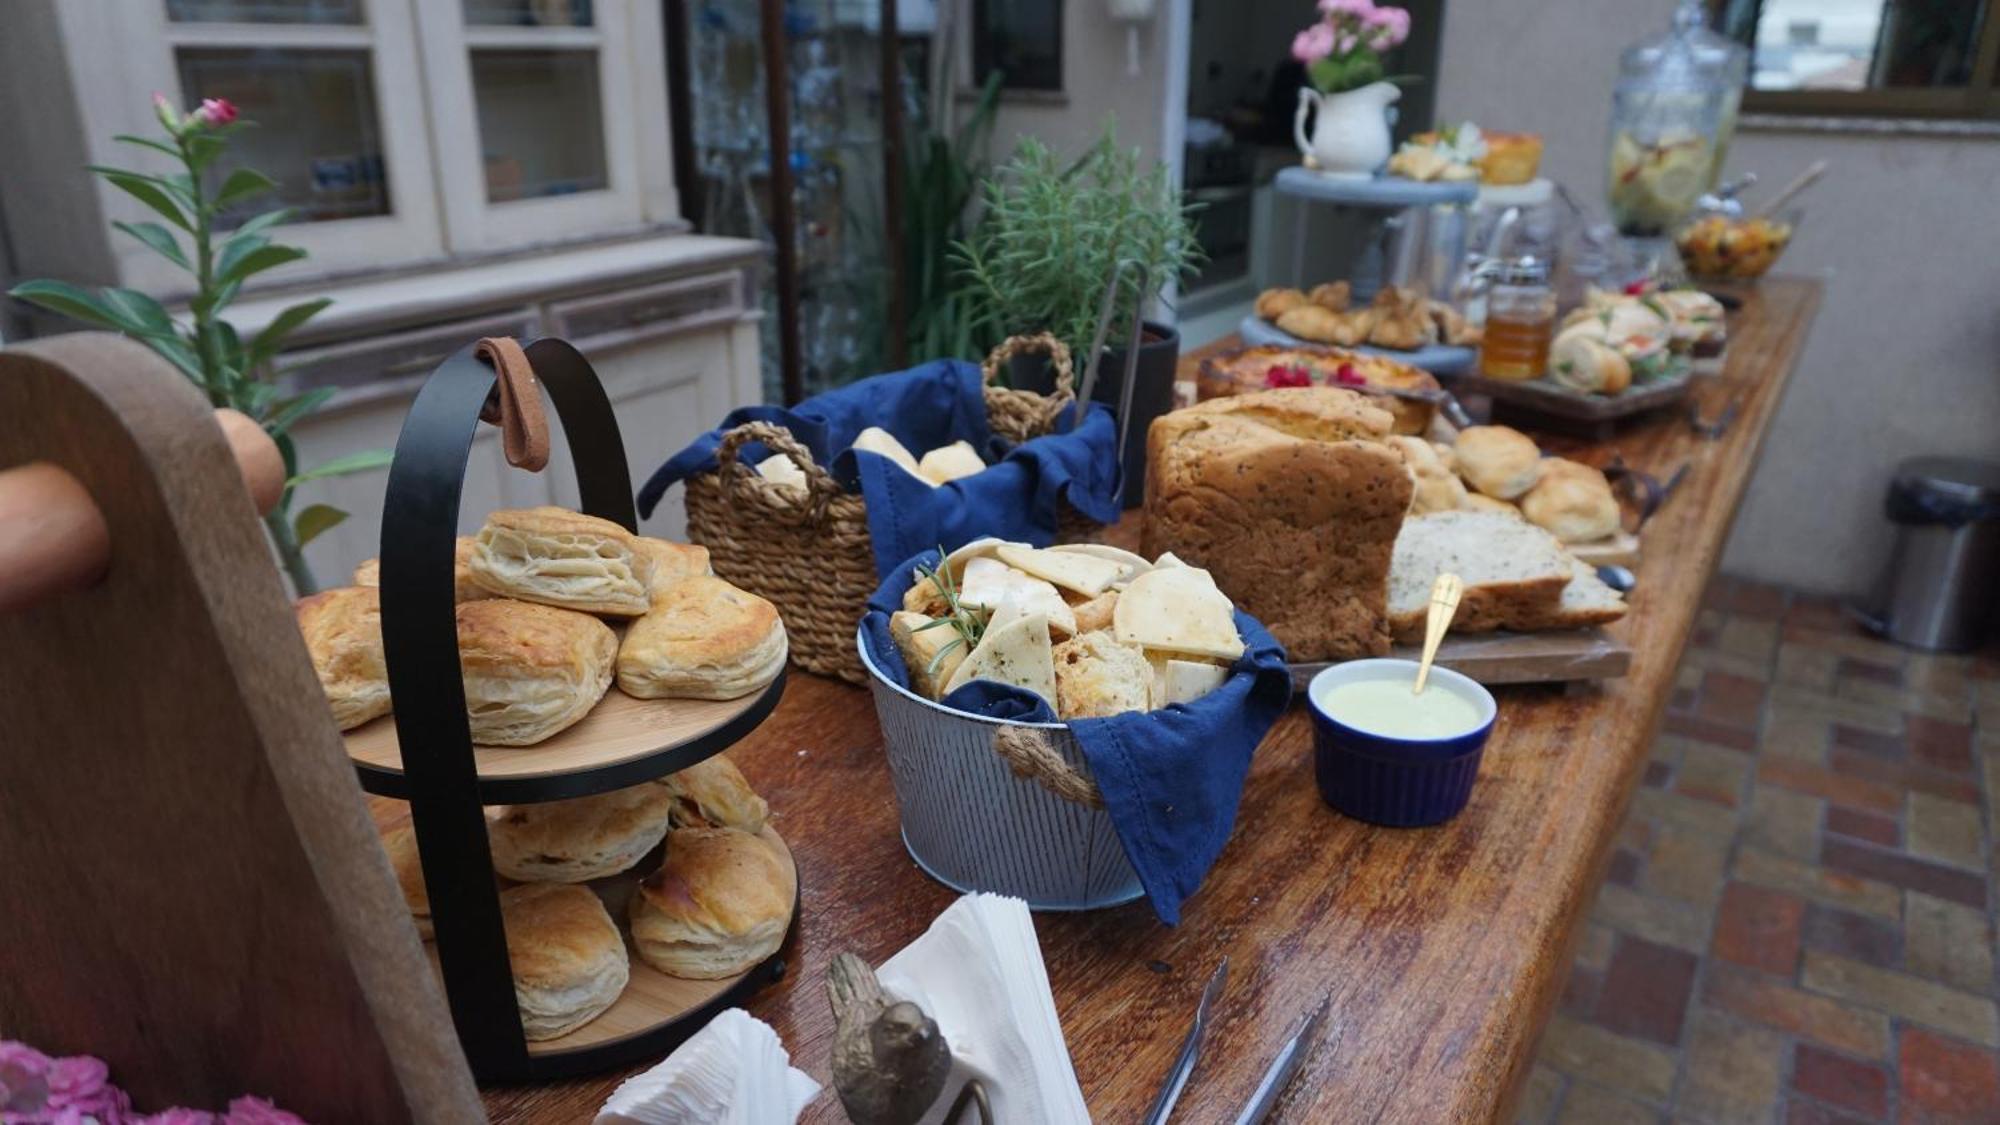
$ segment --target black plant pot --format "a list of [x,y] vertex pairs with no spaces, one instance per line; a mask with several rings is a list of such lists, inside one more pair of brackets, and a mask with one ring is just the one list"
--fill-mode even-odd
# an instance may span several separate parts
[[[1180,338],[1175,328],[1146,320],[1136,369],[1129,424],[1125,426],[1126,444],[1122,454],[1124,508],[1129,510],[1140,506],[1144,500],[1147,433],[1153,419],[1172,410]],[[1011,359],[1007,376],[1012,387],[1044,393],[1053,389],[1053,374],[1045,355],[1024,353]],[[1098,381],[1092,395],[1094,401],[1106,404],[1116,414],[1119,405],[1126,361],[1125,348],[1108,349],[1099,366]],[[1081,384],[1087,359],[1078,355],[1076,379]]]

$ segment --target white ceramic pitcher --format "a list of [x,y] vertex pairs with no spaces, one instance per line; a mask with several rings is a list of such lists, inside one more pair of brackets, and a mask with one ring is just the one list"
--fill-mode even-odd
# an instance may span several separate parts
[[[1324,94],[1302,85],[1294,123],[1294,139],[1308,166],[1329,174],[1349,176],[1370,176],[1387,161],[1392,147],[1388,107],[1400,98],[1400,89],[1390,82],[1380,81],[1348,91]],[[1317,110],[1311,136],[1306,135],[1306,119],[1309,109]]]

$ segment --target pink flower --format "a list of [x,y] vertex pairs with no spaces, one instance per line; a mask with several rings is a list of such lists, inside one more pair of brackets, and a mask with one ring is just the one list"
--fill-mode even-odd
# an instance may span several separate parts
[[1373,0],[1318,0],[1318,8],[1324,14],[1335,17],[1344,14],[1364,20],[1376,9]]
[[1335,50],[1339,53],[1344,55],[1354,50],[1359,41],[1356,35],[1352,32],[1343,31],[1337,36]]
[[1409,13],[1406,9],[1385,7],[1376,9],[1363,19],[1364,25],[1371,29],[1370,43],[1378,49],[1387,49],[1402,44],[1408,37],[1411,21]]
[[74,1056],[55,1060],[46,1073],[49,1094],[47,1104],[49,1109],[68,1110],[106,1122],[121,1122],[130,1111],[129,1097],[119,1088],[110,1084],[108,1067],[102,1060],[87,1056]]
[[1292,55],[1298,62],[1309,64],[1324,59],[1333,53],[1335,35],[1331,24],[1320,22],[1312,25],[1298,33],[1292,45]]
[[226,1125],[308,1125],[301,1118],[277,1107],[265,1099],[250,1095],[244,1095],[232,1100],[226,1113],[221,1120]]
[[131,1125],[217,1125],[217,1116],[212,1112],[181,1107],[177,1107],[151,1115],[132,1119]]
[[157,118],[170,134],[179,135],[185,127],[185,120],[165,94],[157,91],[152,94],[152,104]]
[[203,100],[200,107],[192,115],[210,128],[226,126],[238,118],[238,109],[228,99],[211,98]]

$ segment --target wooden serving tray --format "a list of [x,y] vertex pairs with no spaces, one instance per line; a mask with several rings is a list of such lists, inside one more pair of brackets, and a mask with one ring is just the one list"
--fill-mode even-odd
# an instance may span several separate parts
[[[1602,628],[1531,634],[1499,633],[1448,635],[1438,651],[1435,663],[1461,673],[1484,685],[1496,685],[1622,678],[1631,667],[1632,649]],[[1338,662],[1291,663],[1295,691],[1304,691],[1314,675]],[[1420,645],[1396,645],[1389,656],[1414,661],[1421,657]]]
[[1484,394],[1495,402],[1559,418],[1592,423],[1616,420],[1672,405],[1687,396],[1692,371],[1685,369],[1677,374],[1635,386],[1615,395],[1593,395],[1570,390],[1546,378],[1520,382],[1495,380],[1470,372],[1452,378],[1456,392]]
[[[480,782],[543,780],[635,762],[668,748],[702,742],[742,721],[752,722],[774,706],[786,678],[781,674],[770,686],[733,701],[713,701],[684,699],[642,700],[627,695],[614,686],[581,721],[540,743],[525,747],[474,746],[474,756]],[[357,763],[397,775],[404,770],[395,718],[390,714],[344,733],[347,754]]]

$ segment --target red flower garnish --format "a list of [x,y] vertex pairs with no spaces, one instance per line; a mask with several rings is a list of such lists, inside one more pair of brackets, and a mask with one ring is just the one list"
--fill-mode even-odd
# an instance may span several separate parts
[[1628,296],[1642,296],[1648,291],[1648,283],[1642,279],[1628,283],[1623,289],[1623,293]]
[[1346,386],[1360,386],[1364,387],[1368,385],[1367,379],[1353,367],[1352,363],[1342,362],[1336,371],[1335,380],[1338,384]]
[[1265,378],[1266,386],[1270,388],[1308,387],[1313,385],[1311,372],[1303,365],[1286,365],[1281,364],[1271,366],[1267,371]]

